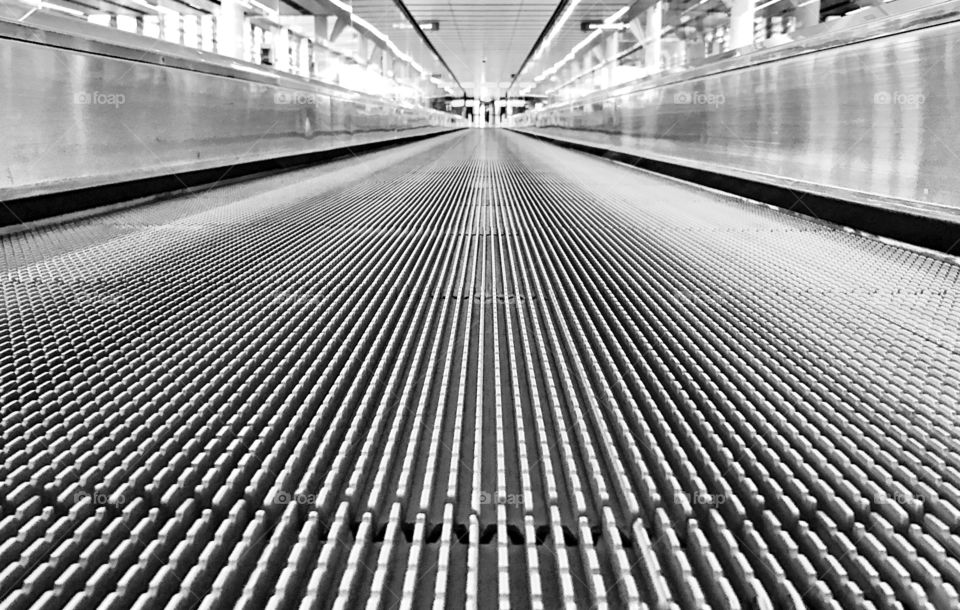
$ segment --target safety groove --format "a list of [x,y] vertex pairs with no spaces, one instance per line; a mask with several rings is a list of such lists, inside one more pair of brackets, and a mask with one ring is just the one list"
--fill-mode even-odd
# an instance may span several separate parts
[[713,195],[506,132],[474,130],[188,198],[0,238],[4,256],[0,370],[0,608],[345,608],[349,607],[960,608],[960,363],[956,264],[778,211]]

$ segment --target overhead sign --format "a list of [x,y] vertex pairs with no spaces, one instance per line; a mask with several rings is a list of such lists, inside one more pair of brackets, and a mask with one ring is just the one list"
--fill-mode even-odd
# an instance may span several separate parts
[[[427,21],[425,22],[419,22],[418,25],[422,31],[435,31],[439,30],[439,21]],[[413,25],[407,21],[402,23],[392,23],[392,29],[413,30]]]
[[581,30],[585,32],[599,30],[612,31],[610,30],[618,31],[626,29],[629,26],[625,23],[619,22],[607,23],[597,20],[590,21],[581,21]]

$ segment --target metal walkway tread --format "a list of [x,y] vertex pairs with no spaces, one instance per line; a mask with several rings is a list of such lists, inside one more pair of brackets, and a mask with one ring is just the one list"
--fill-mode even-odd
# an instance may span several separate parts
[[959,265],[812,220],[675,183],[505,131],[473,130],[203,194],[2,237],[0,348],[0,607],[7,608],[385,608],[402,607],[960,608],[960,316]]

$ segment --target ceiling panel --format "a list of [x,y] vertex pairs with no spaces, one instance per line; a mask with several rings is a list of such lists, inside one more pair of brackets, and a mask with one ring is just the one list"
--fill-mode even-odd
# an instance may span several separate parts
[[[503,94],[502,83],[509,83],[543,30],[557,6],[559,0],[501,0],[491,2],[487,0],[404,0],[408,9],[419,23],[435,21],[440,25],[438,30],[425,32],[428,38],[470,94],[491,97]],[[392,38],[397,31],[383,11],[383,0],[354,0],[352,4],[355,12],[373,23]]]
[[[469,94],[489,98],[505,94],[507,87],[528,56],[562,0],[403,0],[406,7],[419,23],[437,22],[439,29],[424,32],[437,51]],[[523,75],[520,81],[528,81],[566,55],[573,47],[588,35],[581,30],[581,22],[603,20],[625,6],[633,4],[632,0],[565,0],[561,16],[571,7],[568,17],[537,61]],[[416,49],[416,32],[399,28],[404,21],[393,0],[352,0],[353,10],[393,39],[402,48]],[[424,65],[430,65],[430,58],[410,53]]]

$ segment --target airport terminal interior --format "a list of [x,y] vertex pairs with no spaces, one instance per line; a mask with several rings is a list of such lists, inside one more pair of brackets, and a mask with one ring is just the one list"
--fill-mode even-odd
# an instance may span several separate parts
[[960,609],[960,0],[0,0],[0,609],[624,608],[649,610]]

